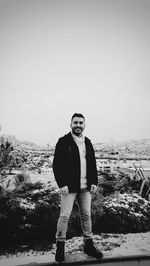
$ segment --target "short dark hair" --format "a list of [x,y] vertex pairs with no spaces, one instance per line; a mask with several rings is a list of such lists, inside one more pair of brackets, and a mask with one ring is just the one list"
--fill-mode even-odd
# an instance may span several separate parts
[[85,117],[80,113],[74,113],[71,118],[71,122],[72,121],[74,117],[80,117],[84,119],[85,121]]

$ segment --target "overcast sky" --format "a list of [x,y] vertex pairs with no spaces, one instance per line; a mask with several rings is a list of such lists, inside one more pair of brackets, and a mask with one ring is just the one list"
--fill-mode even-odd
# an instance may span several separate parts
[[86,119],[85,135],[89,137],[93,143],[111,140],[121,140],[145,138],[150,138],[150,15],[150,0],[0,0],[0,124],[2,128],[1,134],[10,134],[15,135],[17,139],[32,141],[38,144],[55,144],[58,138],[70,131],[70,118],[74,112],[82,112]]

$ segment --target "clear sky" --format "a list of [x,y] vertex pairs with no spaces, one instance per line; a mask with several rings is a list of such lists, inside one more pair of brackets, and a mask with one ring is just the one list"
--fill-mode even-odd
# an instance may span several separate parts
[[0,0],[0,124],[2,128],[1,134],[11,134],[22,140],[32,141],[38,144],[46,145],[46,143],[55,144],[58,138],[70,131],[70,118],[74,112],[81,112],[86,118],[86,125],[85,134],[91,139],[92,143],[111,140],[121,140],[145,138],[150,138],[150,15],[150,0]]

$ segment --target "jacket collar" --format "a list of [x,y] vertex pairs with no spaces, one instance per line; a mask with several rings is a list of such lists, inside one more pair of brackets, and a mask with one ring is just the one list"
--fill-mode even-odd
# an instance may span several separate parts
[[[66,135],[68,139],[69,140],[73,142],[74,142],[74,140],[71,132],[70,132]],[[85,143],[88,144],[89,143],[89,139],[85,136]]]
[[75,141],[78,139],[82,141],[83,143],[85,141],[85,137],[82,133],[82,135],[79,139],[79,137],[75,135],[71,132],[72,136]]

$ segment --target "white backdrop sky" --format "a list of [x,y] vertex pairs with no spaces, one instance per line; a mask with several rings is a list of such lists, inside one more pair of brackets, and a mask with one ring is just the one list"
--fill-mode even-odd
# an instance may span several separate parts
[[22,140],[26,140],[45,145],[46,143],[55,144],[58,138],[70,131],[70,118],[74,112],[81,112],[86,118],[86,126],[85,133],[94,143],[104,141],[146,138],[150,138],[150,9],[150,0],[0,0],[0,123],[2,127],[1,134],[11,134]]

